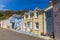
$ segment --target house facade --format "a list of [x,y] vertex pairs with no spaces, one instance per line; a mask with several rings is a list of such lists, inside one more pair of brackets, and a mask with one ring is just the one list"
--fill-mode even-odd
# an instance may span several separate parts
[[11,28],[12,23],[11,25],[10,20],[13,18],[11,17],[7,19],[5,19],[0,21],[0,26],[1,28],[5,28],[6,29]]
[[39,34],[43,33],[46,34],[46,23],[45,18],[46,20],[45,12],[44,12],[41,10],[37,8],[34,10],[33,23],[33,27],[32,25],[33,29],[33,33],[41,35]]
[[[51,34],[53,31],[53,15],[52,10],[53,12],[53,6],[49,6],[49,7],[43,10],[41,10],[38,8],[37,8],[33,11],[29,11],[25,12],[23,22],[23,31],[27,32],[31,32],[35,34],[39,34],[39,35],[43,33],[43,34],[47,35],[45,34]],[[50,16],[50,14],[51,14],[51,15]]]
[[10,17],[7,19],[1,20],[0,23],[0,27],[2,28],[9,29],[13,29],[22,30],[22,26],[23,20],[21,15],[18,15],[14,14],[14,15]]
[[46,10],[45,8],[46,18],[46,24],[47,34],[49,35],[54,34],[54,22],[53,11],[53,6],[48,7]]
[[26,13],[25,11],[23,22],[23,31],[30,32],[30,31],[32,28],[32,23],[33,19],[32,21],[33,17],[33,11],[27,11]]
[[12,17],[12,19],[10,21],[11,25],[12,24],[11,28],[17,30],[22,30],[22,24],[23,20],[21,15],[17,15],[15,13]]

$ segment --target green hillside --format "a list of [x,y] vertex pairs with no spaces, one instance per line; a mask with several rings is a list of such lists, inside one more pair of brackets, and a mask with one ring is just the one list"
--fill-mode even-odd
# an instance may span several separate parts
[[0,20],[6,19],[12,16],[13,14],[22,15],[26,12],[24,11],[0,11]]

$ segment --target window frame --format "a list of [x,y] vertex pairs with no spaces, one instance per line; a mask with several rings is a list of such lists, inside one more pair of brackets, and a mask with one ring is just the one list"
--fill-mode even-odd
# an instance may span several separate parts
[[32,19],[32,14],[30,14],[30,19]]
[[25,22],[25,26],[26,28],[26,24]]
[[27,27],[30,28],[30,22],[27,22]]
[[35,25],[36,25],[35,28],[37,31],[39,28],[39,22],[36,22]]
[[38,18],[39,17],[39,13],[37,11],[36,13],[36,18]]

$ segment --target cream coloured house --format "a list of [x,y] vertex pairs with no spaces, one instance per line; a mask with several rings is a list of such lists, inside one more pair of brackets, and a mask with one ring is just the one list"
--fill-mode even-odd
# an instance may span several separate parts
[[33,11],[27,11],[26,13],[25,11],[23,22],[23,31],[30,32],[32,28],[32,24],[33,18]]

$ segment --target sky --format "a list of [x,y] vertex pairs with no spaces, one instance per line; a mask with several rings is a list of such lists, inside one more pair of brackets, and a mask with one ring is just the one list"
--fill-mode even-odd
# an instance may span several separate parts
[[0,10],[33,10],[37,7],[43,9],[48,7],[48,4],[49,0],[0,0]]

